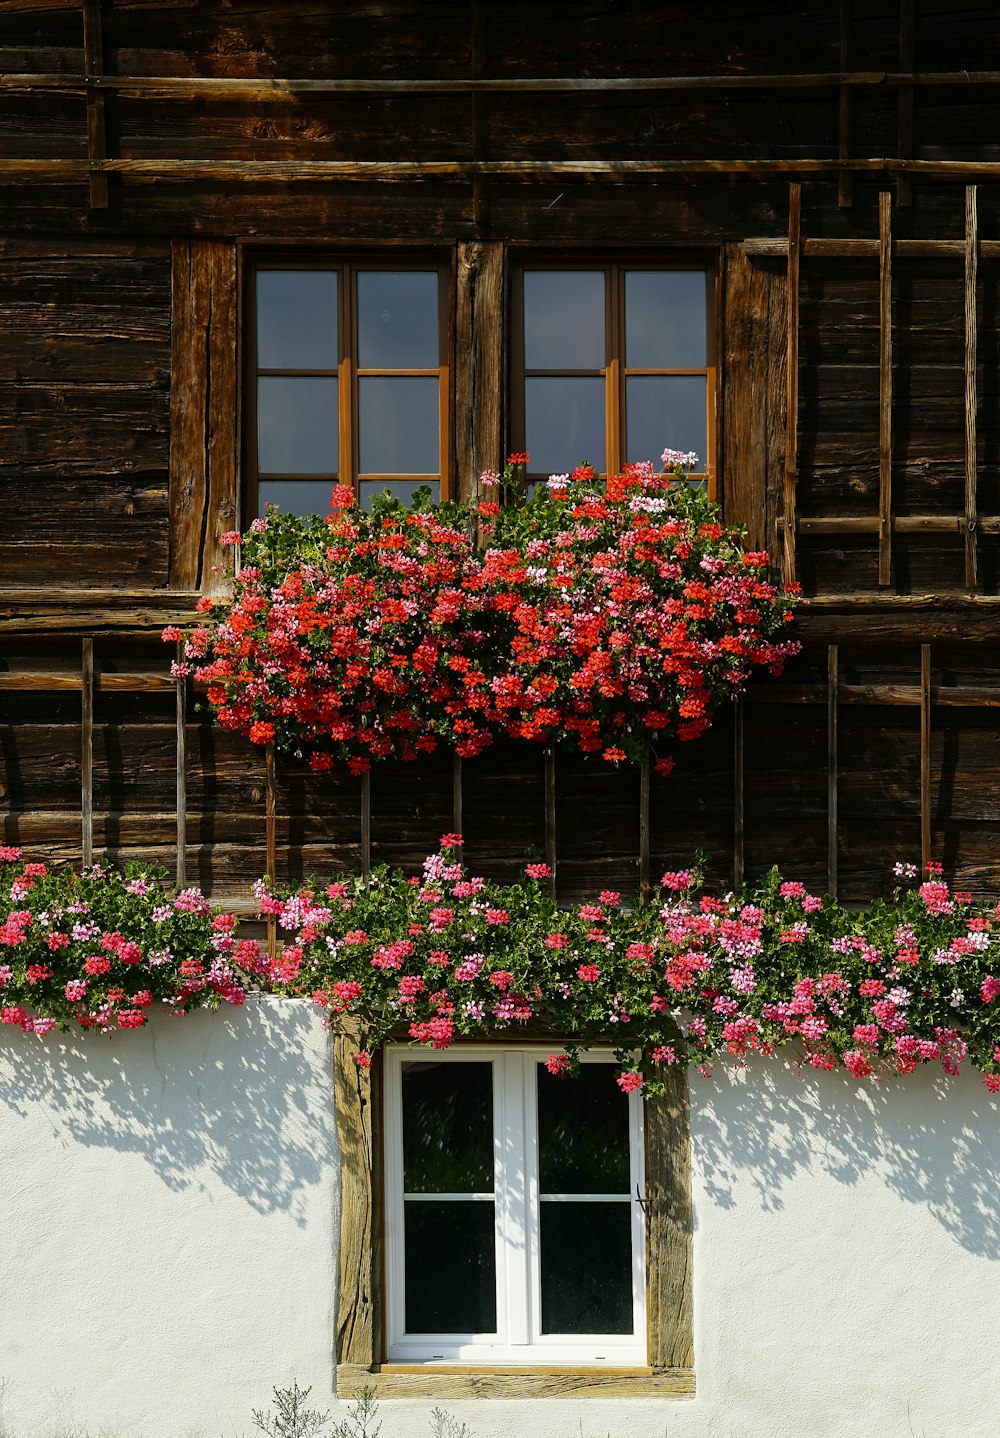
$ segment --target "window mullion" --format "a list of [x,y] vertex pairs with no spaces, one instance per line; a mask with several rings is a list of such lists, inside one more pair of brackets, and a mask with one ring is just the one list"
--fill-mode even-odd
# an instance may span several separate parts
[[345,263],[339,270],[341,299],[339,308],[341,332],[339,336],[340,351],[339,378],[339,464],[341,484],[357,487],[354,460],[354,440],[355,384],[353,372],[356,352],[354,314],[355,310],[353,268]]
[[503,1234],[498,1246],[498,1284],[503,1290],[498,1296],[498,1312],[505,1313],[506,1343],[515,1347],[529,1343],[528,1308],[528,1271],[529,1231],[525,1153],[529,1126],[526,1122],[525,1059],[521,1053],[505,1053],[499,1061],[502,1098],[502,1204],[498,1203],[498,1229]]

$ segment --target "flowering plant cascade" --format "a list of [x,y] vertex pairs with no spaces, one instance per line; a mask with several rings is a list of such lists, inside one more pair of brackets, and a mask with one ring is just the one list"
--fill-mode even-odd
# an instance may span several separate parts
[[[261,908],[289,936],[287,946],[271,966],[271,981],[285,992],[308,995],[330,1016],[354,1015],[367,1035],[362,1065],[386,1038],[402,1033],[421,1044],[443,1050],[459,1038],[515,1032],[530,1024],[565,1041],[567,1052],[549,1059],[554,1072],[571,1070],[585,1046],[610,1039],[623,1069],[618,1081],[625,1090],[661,1087],[665,1066],[693,1062],[706,1074],[717,1058],[740,1064],[752,1050],[768,1055],[784,1048],[795,1063],[826,1070],[842,1067],[855,1077],[890,1078],[934,1061],[953,1074],[969,1058],[994,1092],[1000,1085],[1000,907],[973,906],[966,895],[952,893],[937,872],[888,903],[877,899],[866,913],[851,913],[832,898],[820,899],[773,871],[758,886],[719,898],[699,894],[696,871],[665,874],[662,906],[626,912],[616,892],[570,911],[558,909],[543,887],[547,866],[529,864],[524,882],[503,887],[468,875],[459,860],[459,836],[449,835],[425,862],[421,879],[385,870],[277,895],[263,882],[256,889]],[[915,868],[899,865],[900,877],[916,877]]]
[[[208,698],[223,727],[307,758],[317,770],[343,764],[359,774],[380,758],[412,759],[444,743],[464,757],[480,753],[500,734],[547,743],[568,743],[612,761],[643,758],[652,742],[661,773],[672,767],[664,746],[704,734],[718,705],[738,695],[757,666],[776,672],[798,645],[781,637],[794,599],[766,582],[766,554],[746,552],[701,491],[679,480],[694,457],[664,451],[671,468],[658,475],[650,464],[633,464],[603,483],[588,465],[552,478],[525,500],[522,456],[512,456],[502,474],[485,473],[482,485],[500,494],[470,505],[432,505],[426,495],[411,509],[386,496],[365,513],[345,485],[334,489],[331,515],[302,519],[270,510],[242,539],[235,532],[223,538],[241,549],[242,564],[228,598],[200,600],[204,619],[187,638],[179,669],[208,684]],[[182,632],[171,626],[163,636],[176,642]]]
[[121,872],[94,865],[79,875],[67,870],[52,874],[44,863],[22,863],[19,848],[2,846],[0,850],[0,1021],[41,1037],[76,1026],[105,1032],[143,1027],[154,1010],[165,1008],[177,1016],[201,1005],[243,1004],[245,995],[247,947],[241,952],[235,936],[236,920],[232,915],[212,912],[198,889],[188,889],[171,897],[163,888],[160,872],[131,865]]

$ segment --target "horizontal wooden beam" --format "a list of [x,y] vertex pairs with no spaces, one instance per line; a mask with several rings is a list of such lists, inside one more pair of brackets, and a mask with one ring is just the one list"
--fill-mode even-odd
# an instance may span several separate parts
[[[177,682],[168,672],[143,671],[103,673],[98,670],[94,673],[93,684],[95,692],[132,692],[173,691]],[[81,674],[68,671],[32,671],[0,671],[0,690],[27,691],[79,691],[82,685]]]
[[[511,180],[617,182],[718,175],[753,178],[774,175],[818,176],[836,180],[845,172],[885,177],[906,173],[956,182],[1000,178],[1000,161],[898,159],[890,157],[861,159],[753,158],[738,157],[714,159],[649,160],[481,160],[443,161],[305,160],[133,159],[111,158],[95,162],[58,158],[0,158],[0,183],[86,181],[93,173],[117,174],[137,183],[189,182],[304,183],[320,182],[409,183],[431,180],[464,183],[479,175]],[[980,253],[990,253],[985,243]]]
[[[919,706],[923,703],[923,684],[851,684],[837,683],[838,703],[850,705]],[[767,683],[757,686],[751,685],[744,694],[745,701],[755,706],[827,704],[830,690],[827,684],[793,684]],[[1000,687],[992,687],[961,685],[942,686],[930,687],[930,697],[935,706],[957,708],[1000,708]]]
[[[796,527],[799,533],[821,535],[877,534],[880,530],[880,516],[820,516],[798,518]],[[894,534],[951,533],[964,534],[967,526],[966,515],[921,514],[917,515],[891,515],[890,528]],[[1000,516],[978,517],[975,524],[982,534],[1000,534]]]
[[[801,241],[800,256],[807,258],[823,258],[878,259],[880,251],[879,239],[808,238]],[[966,254],[966,240],[895,239],[892,243],[893,255],[898,258],[947,258],[964,259]],[[752,237],[744,241],[744,250],[750,258],[787,258],[787,237]],[[1000,241],[979,241],[978,252],[981,257],[1000,258]]]
[[[92,77],[91,84],[106,91],[154,99],[246,100],[254,102],[287,102],[302,96],[459,94],[650,92],[765,89],[836,89],[842,86],[928,87],[955,86],[963,88],[1000,85],[1000,71],[891,72],[880,70],[828,72],[639,76],[511,77],[395,79],[371,78],[267,78],[108,75]],[[0,76],[0,91],[82,93],[86,85],[82,77],[56,72],[13,72]]]

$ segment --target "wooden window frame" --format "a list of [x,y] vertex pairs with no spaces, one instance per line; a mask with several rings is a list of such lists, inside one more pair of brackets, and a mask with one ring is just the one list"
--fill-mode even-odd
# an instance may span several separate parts
[[[453,496],[453,365],[452,361],[454,268],[453,256],[440,252],[387,252],[376,250],[349,254],[266,252],[248,258],[245,287],[245,469],[243,489],[244,519],[247,523],[260,512],[259,487],[262,478],[289,481],[348,483],[359,495],[361,483],[398,482],[439,485],[438,497],[442,502]],[[338,275],[337,370],[279,369],[262,368],[257,364],[256,275],[265,270],[328,271]],[[338,473],[261,475],[258,468],[257,393],[259,375],[283,374],[336,376],[338,417]],[[357,273],[374,271],[399,272],[438,272],[438,366],[427,369],[410,368],[393,370],[358,366],[357,301]],[[435,377],[438,382],[438,418],[439,472],[433,474],[360,472],[359,465],[359,378],[384,376]]]
[[472,1362],[456,1364],[388,1363],[385,1359],[385,1216],[383,1158],[383,1068],[380,1054],[367,1069],[355,1062],[365,1040],[358,1024],[342,1022],[334,1040],[335,1100],[341,1171],[338,1308],[336,1334],[336,1381],[338,1398],[353,1398],[368,1387],[380,1397],[449,1400],[476,1397],[689,1397],[694,1395],[690,1125],[686,1071],[667,1069],[668,1093],[645,1101],[647,1365],[611,1368],[603,1364],[509,1366]]
[[[525,432],[524,271],[603,271],[605,278],[605,316],[606,362],[602,370],[586,371],[605,380],[605,449],[603,473],[619,473],[627,457],[624,450],[625,387],[628,376],[704,376],[706,381],[706,453],[703,468],[691,474],[693,479],[704,480],[709,498],[718,501],[718,439],[719,267],[713,258],[689,255],[674,258],[661,255],[610,255],[604,252],[555,256],[547,254],[537,256],[521,251],[510,259],[510,388],[511,450],[524,451],[527,447]],[[625,367],[625,272],[635,270],[700,272],[706,274],[706,366],[694,368]],[[544,370],[545,375],[580,374],[581,370]],[[531,483],[545,478],[544,473],[528,470]],[[566,464],[578,462],[581,456],[567,456]],[[655,462],[659,456],[646,456]]]

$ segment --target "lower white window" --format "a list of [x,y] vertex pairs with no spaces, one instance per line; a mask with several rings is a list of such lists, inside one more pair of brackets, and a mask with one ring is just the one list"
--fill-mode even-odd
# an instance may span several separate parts
[[385,1181],[388,1360],[397,1362],[646,1365],[645,1246],[642,1104],[640,1094],[623,1095],[610,1054],[589,1054],[578,1078],[556,1078],[545,1067],[545,1048],[471,1047],[428,1056],[399,1046],[386,1049]]

